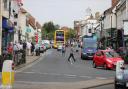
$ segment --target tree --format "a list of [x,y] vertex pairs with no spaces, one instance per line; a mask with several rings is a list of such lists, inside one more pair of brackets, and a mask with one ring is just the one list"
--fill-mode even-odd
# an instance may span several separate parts
[[75,30],[70,28],[68,32],[67,33],[66,37],[67,41],[68,39],[72,39],[76,37],[76,31]]
[[45,38],[52,39],[53,39],[55,30],[59,29],[61,27],[57,24],[56,26],[53,22],[50,21],[45,23],[44,24],[42,28],[42,39],[47,39]]

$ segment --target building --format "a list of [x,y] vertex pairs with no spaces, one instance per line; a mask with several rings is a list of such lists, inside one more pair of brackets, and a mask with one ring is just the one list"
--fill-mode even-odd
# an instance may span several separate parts
[[0,52],[4,52],[3,51],[7,46],[9,42],[13,42],[14,36],[13,38],[14,34],[14,27],[13,22],[11,22],[10,18],[11,14],[10,10],[11,6],[10,2],[11,4],[11,0],[1,0],[4,2],[0,3],[2,5],[1,9],[2,17],[2,25],[1,23],[2,27],[2,32],[1,33],[2,35],[1,42],[0,42],[2,46],[1,47],[3,48],[0,48],[2,50]]

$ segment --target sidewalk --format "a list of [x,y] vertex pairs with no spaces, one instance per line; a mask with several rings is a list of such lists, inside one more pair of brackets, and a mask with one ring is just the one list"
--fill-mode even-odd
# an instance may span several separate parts
[[26,63],[24,64],[22,64],[16,67],[15,70],[19,69],[25,66],[26,65],[27,65],[35,61],[41,57],[39,56],[34,56],[36,55],[32,56],[26,56]]
[[84,89],[93,88],[99,86],[113,84],[114,83],[113,79],[94,79],[92,80],[83,81],[79,82],[75,82],[71,83],[72,82],[67,83],[63,82],[50,82],[52,83],[48,82],[49,83],[45,82],[43,83],[31,82],[19,82],[15,83],[14,88],[15,89]]

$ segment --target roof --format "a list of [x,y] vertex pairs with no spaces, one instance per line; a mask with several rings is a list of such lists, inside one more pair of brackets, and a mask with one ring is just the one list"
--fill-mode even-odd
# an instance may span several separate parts
[[27,13],[27,12],[24,8],[20,8],[20,11],[23,13]]
[[112,13],[112,7],[104,11],[104,14]]
[[34,29],[36,29],[35,18],[33,16],[29,15],[28,18],[29,19],[28,22]]
[[36,22],[36,25],[37,29],[41,29],[42,27],[40,23],[38,22]]

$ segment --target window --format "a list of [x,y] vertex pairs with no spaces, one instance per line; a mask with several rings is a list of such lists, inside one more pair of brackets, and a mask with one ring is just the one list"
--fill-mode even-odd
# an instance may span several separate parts
[[7,10],[9,10],[9,0],[3,0],[4,5],[4,9]]
[[89,33],[92,33],[91,29],[89,29]]
[[97,52],[96,54],[97,56],[101,56],[102,55],[101,52]]

